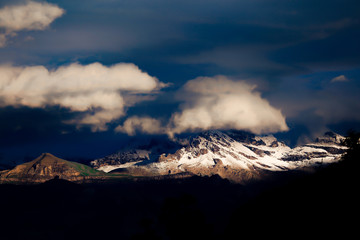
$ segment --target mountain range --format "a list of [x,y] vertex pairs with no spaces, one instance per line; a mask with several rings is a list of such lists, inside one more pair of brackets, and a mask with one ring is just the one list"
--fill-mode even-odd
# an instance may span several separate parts
[[91,163],[92,167],[98,170],[110,173],[124,173],[139,176],[162,176],[189,173],[194,175],[205,176],[217,175],[235,182],[245,182],[249,180],[262,178],[264,175],[274,172],[305,169],[338,161],[346,150],[341,144],[344,137],[332,132],[328,132],[311,143],[292,148],[279,141],[273,135],[259,136],[241,131],[221,131],[214,130],[207,131],[189,139],[187,144],[172,152],[167,151],[166,147],[162,148],[157,144],[155,152],[153,145],[138,147],[140,148],[127,149],[93,161]]
[[241,131],[223,131],[211,130],[187,139],[186,144],[180,145],[169,140],[155,141],[139,146],[133,146],[102,158],[92,161],[89,166],[79,163],[60,159],[49,153],[44,153],[34,160],[17,166],[13,169],[0,171],[0,183],[14,182],[19,183],[34,183],[47,181],[54,178],[59,178],[76,182],[107,180],[118,178],[131,178],[138,177],[145,179],[183,178],[191,176],[210,176],[217,175],[232,182],[245,183],[252,180],[256,180],[275,172],[279,172],[308,169],[339,161],[346,148],[341,144],[344,137],[329,131],[312,143],[292,148],[279,141],[273,135],[259,136]]

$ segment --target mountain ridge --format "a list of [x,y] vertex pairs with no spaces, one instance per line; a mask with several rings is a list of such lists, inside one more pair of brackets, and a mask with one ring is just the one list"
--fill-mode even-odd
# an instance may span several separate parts
[[65,160],[48,153],[41,154],[38,158],[9,170],[0,171],[0,183],[12,182],[27,183],[45,182],[51,179],[58,178],[75,182],[96,181],[107,181],[120,178],[147,179],[159,179],[184,178],[194,176],[212,176],[216,175],[237,183],[245,183],[255,180],[259,180],[273,173],[287,171],[308,169],[339,161],[347,148],[341,145],[344,137],[334,133],[327,133],[313,142],[293,148],[278,140],[272,135],[261,136],[239,131],[226,131],[210,130],[188,139],[187,144],[174,151],[174,145],[164,142],[162,147],[159,141],[155,144],[143,145],[139,148],[129,148],[101,159],[97,159],[91,162],[92,167],[79,163]]
[[[110,172],[116,169],[120,169],[132,175],[154,176],[175,174],[187,172],[201,176],[209,176],[217,174],[224,178],[237,182],[242,182],[254,179],[259,179],[265,174],[269,172],[296,170],[322,165],[338,161],[347,148],[340,144],[344,137],[334,133],[327,133],[322,137],[318,138],[315,142],[292,148],[277,140],[273,135],[259,136],[249,133],[238,131],[224,131],[212,130],[201,133],[190,139],[187,145],[180,148],[174,153],[162,153],[156,160],[132,161],[125,162],[125,159],[119,159],[113,158],[111,165],[103,159],[98,159],[92,162],[93,167],[106,172]],[[137,151],[144,151],[147,149],[137,149]],[[149,150],[146,154],[150,154]]]

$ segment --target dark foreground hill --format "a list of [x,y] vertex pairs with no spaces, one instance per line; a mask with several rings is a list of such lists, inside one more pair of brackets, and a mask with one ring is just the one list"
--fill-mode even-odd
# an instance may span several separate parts
[[218,177],[198,177],[136,182],[127,180],[104,184],[77,184],[60,179],[55,179],[42,184],[29,186],[0,184],[0,202],[2,223],[0,234],[1,239],[206,239],[242,239],[246,238],[259,239],[276,237],[276,239],[300,239],[318,237],[324,239],[329,237],[345,239],[357,236],[358,188],[356,181],[356,170],[353,163],[348,161],[334,164],[313,174],[279,175],[271,181],[260,182],[243,186],[231,183]]
[[294,179],[283,185],[266,190],[234,211],[225,232],[230,236],[238,231],[235,229],[239,226],[251,232],[257,232],[256,236],[267,237],[272,236],[277,238],[286,239],[305,239],[309,238],[314,239],[349,239],[359,235],[357,230],[358,226],[358,218],[360,202],[358,179],[359,159],[353,159],[350,161],[343,161],[331,165],[313,174]]

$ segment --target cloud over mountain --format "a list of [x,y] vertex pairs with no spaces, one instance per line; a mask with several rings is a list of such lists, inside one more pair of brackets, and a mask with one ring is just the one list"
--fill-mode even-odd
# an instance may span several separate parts
[[87,65],[81,65],[76,62],[67,66],[63,66],[53,70],[49,70],[43,66],[19,67],[7,65],[0,65],[0,106],[25,106],[33,108],[44,108],[47,106],[58,106],[69,109],[70,111],[80,113],[76,117],[67,123],[79,126],[90,125],[93,131],[107,130],[106,124],[125,115],[126,109],[140,101],[148,100],[150,94],[156,93],[159,89],[166,86],[155,78],[146,73],[141,71],[138,67],[133,64],[121,63],[108,67],[98,63],[94,63]]
[[174,113],[171,120],[174,133],[180,133],[186,131],[190,131],[216,129],[231,129],[246,130],[258,134],[271,132],[286,131],[288,130],[285,119],[280,110],[275,108],[265,99],[261,97],[260,93],[255,91],[256,86],[247,83],[243,81],[233,81],[223,76],[211,77],[200,77],[187,82],[182,89],[180,98],[183,102],[180,112]]
[[6,6],[0,9],[0,30],[3,29],[0,33],[0,47],[4,47],[9,36],[15,36],[17,31],[43,30],[47,28],[55,19],[63,15],[65,11],[61,8],[53,4],[42,2],[26,1],[25,3],[18,5]]
[[224,76],[217,76],[215,77],[201,77],[188,81],[177,93],[179,99],[182,103],[179,111],[174,112],[166,126],[162,125],[160,120],[149,117],[132,117],[126,120],[122,126],[118,126],[116,130],[131,135],[135,135],[136,131],[148,134],[167,134],[172,137],[176,134],[214,129],[233,129],[249,131],[258,134],[274,132],[287,131],[288,129],[285,118],[279,109],[272,106],[266,99],[262,98],[259,92],[255,91],[256,86],[247,83],[243,81],[233,81]]

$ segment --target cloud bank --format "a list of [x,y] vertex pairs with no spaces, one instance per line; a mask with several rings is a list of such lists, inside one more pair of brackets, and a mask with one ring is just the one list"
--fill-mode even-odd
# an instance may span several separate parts
[[17,31],[43,30],[47,28],[55,19],[63,15],[65,11],[61,8],[53,4],[42,2],[27,1],[20,5],[6,6],[0,9],[0,30],[4,29],[0,34],[0,47],[4,47],[9,36],[15,36]]
[[63,66],[53,70],[49,70],[43,66],[20,67],[16,67],[8,65],[0,65],[0,106],[25,106],[33,108],[44,108],[48,106],[59,106],[68,109],[73,112],[77,112],[76,117],[67,122],[79,126],[89,125],[93,131],[98,131],[107,130],[107,123],[125,115],[126,109],[140,101],[147,100],[146,96],[155,93],[166,85],[141,70],[133,64],[120,63],[109,67],[103,65],[99,63],[95,63],[87,65],[81,65],[76,62],[67,66]]
[[170,137],[174,137],[174,135],[186,132],[193,132],[214,129],[231,129],[244,130],[259,134],[287,131],[288,129],[285,119],[280,110],[275,108],[265,99],[261,97],[260,93],[255,91],[256,86],[250,85],[243,81],[233,81],[223,76],[211,77],[201,77],[188,81],[178,93],[177,93],[179,100],[183,102],[180,107],[180,111],[173,113],[169,122],[166,126],[162,126],[159,120],[148,117],[133,117],[126,120],[123,125],[117,128],[118,131],[133,135],[137,131],[149,134],[160,134],[167,133]]

